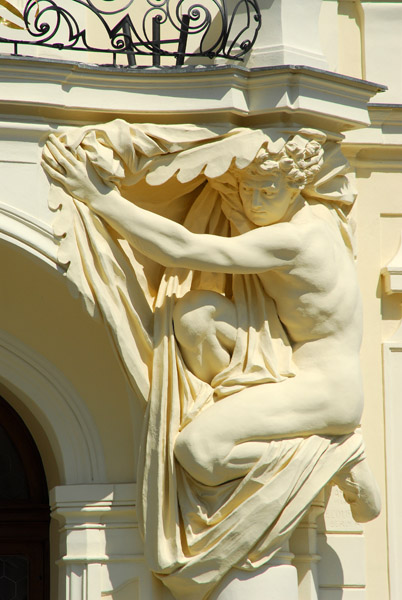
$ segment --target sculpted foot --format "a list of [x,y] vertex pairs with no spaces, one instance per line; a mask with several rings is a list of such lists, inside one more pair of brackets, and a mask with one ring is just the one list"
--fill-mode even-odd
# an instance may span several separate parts
[[381,501],[378,486],[370,469],[366,459],[365,459],[350,469],[345,469],[337,473],[332,482],[340,488],[346,501],[350,506],[352,515],[355,521],[362,523],[372,520],[378,516],[381,509]]

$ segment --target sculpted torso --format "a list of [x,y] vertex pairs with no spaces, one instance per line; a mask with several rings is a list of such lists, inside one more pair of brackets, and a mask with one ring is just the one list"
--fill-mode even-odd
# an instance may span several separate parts
[[[284,240],[290,240],[288,249],[281,250],[284,260],[282,264],[272,268],[272,262],[267,260],[266,269],[258,273],[268,296],[274,299],[278,314],[292,342],[295,363],[302,365],[304,355],[309,356],[315,353],[323,359],[332,347],[334,353],[331,360],[348,355],[348,362],[358,354],[361,338],[361,308],[354,263],[341,237],[339,230],[331,220],[326,207],[315,207],[314,213],[309,205],[303,205],[287,224],[264,226],[249,237],[254,250],[262,257],[271,250],[264,243],[269,240],[272,231],[276,230]],[[179,302],[182,306],[175,313],[183,319],[186,312],[191,312],[191,318],[186,319],[186,332],[180,325],[178,317],[177,326],[185,345],[193,347],[200,332],[195,326],[194,311],[208,305],[207,299],[217,307],[222,306],[217,319],[218,335],[224,350],[234,343],[235,331],[235,315],[229,304],[220,296],[210,292],[207,297],[203,293],[191,292]],[[246,252],[247,241],[238,237],[239,253]],[[222,367],[226,361],[220,362],[218,352],[215,357]],[[217,365],[210,379],[219,371]],[[356,369],[351,367],[353,373],[356,380]],[[188,344],[184,342],[188,332]],[[338,352],[342,345],[343,352]],[[293,249],[290,244],[293,240]]]
[[[247,254],[249,242],[253,253],[258,254],[261,262],[260,277],[268,296],[274,299],[279,316],[292,342],[296,376],[276,385],[266,384],[252,387],[219,402],[211,409],[202,414],[179,435],[176,454],[184,465],[200,479],[215,484],[246,473],[254,456],[258,456],[262,449],[258,442],[266,439],[320,433],[329,435],[351,433],[359,423],[363,404],[359,359],[361,332],[361,308],[353,259],[342,239],[340,231],[321,207],[322,215],[314,214],[311,207],[302,203],[288,222],[265,226],[237,238],[239,253]],[[213,377],[228,364],[235,340],[235,315],[228,300],[212,293],[192,292],[177,304],[175,327],[186,359],[197,375]],[[284,242],[272,258],[270,239],[276,234]]]

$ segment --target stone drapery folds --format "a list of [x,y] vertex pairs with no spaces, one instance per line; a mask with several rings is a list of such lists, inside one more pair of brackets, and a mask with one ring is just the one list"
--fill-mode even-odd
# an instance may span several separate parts
[[[68,266],[66,274],[76,293],[82,296],[89,312],[101,315],[131,387],[145,408],[143,438],[138,472],[139,488],[138,507],[148,565],[178,599],[204,599],[232,567],[251,569],[261,566],[279,551],[324,485],[340,472],[348,472],[365,459],[361,436],[353,432],[355,416],[346,427],[295,426],[292,430],[257,436],[261,449],[241,475],[225,476],[215,483],[198,477],[176,451],[177,439],[219,406],[264,389],[268,399],[281,391],[290,404],[297,390],[309,389],[314,374],[301,350],[300,331],[275,294],[290,288],[289,296],[297,295],[294,288],[272,286],[272,280],[288,273],[292,254],[286,247],[269,253],[264,241],[258,247],[277,263],[266,268],[234,265],[225,269],[224,258],[216,258],[216,269],[204,264],[202,254],[188,264],[174,251],[169,263],[158,262],[146,242],[133,243],[123,235],[118,220],[74,195],[58,174],[47,170],[54,180],[50,194],[50,207],[57,212],[54,231],[60,238],[59,263]],[[212,128],[192,126],[131,125],[118,119],[108,124],[66,131],[57,135],[58,141],[127,204],[164,218],[203,239],[217,240],[210,253],[218,256],[221,240],[247,240],[261,228],[274,238],[279,224],[303,231],[319,221],[349,262],[353,262],[352,238],[346,214],[354,200],[353,186],[338,144],[326,140],[324,134],[313,130],[292,131]],[[227,300],[234,308],[234,334],[228,332],[226,320],[216,328],[217,356],[222,357],[222,365],[206,379],[191,363],[191,357],[175,336],[175,307],[178,302],[199,291]],[[264,222],[254,197],[255,188],[278,213]],[[317,345],[337,332],[321,330],[307,341]],[[199,353],[215,358],[214,349],[203,341]],[[290,200],[284,210],[274,203],[282,192]],[[343,309],[357,319],[354,305]],[[328,371],[328,379],[337,370],[344,368],[338,364]],[[270,180],[271,192],[261,182],[266,175]],[[334,347],[330,346],[328,362],[334,363]],[[186,442],[192,452],[197,435]],[[305,254],[297,268],[307,268]],[[317,324],[310,314],[310,332]],[[248,432],[241,441],[255,441]],[[199,343],[192,331],[194,348]],[[317,294],[319,285],[310,282]],[[239,435],[232,445],[239,447]],[[307,308],[298,320],[306,318]],[[273,410],[281,413],[277,402]]]

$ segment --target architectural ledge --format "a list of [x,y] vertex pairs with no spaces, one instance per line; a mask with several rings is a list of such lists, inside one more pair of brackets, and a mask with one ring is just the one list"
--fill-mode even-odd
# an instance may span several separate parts
[[13,115],[28,115],[35,118],[56,119],[60,122],[99,122],[120,116],[130,121],[177,122],[213,122],[228,121],[239,125],[262,126],[280,123],[311,124],[313,118],[316,127],[338,132],[366,126],[370,123],[366,105],[373,95],[384,90],[384,86],[311,67],[286,65],[248,69],[240,66],[217,65],[212,67],[146,68],[116,68],[53,60],[3,55],[0,59],[0,79],[2,83],[0,101],[1,113]]
[[402,158],[402,104],[369,103],[368,108],[371,124],[368,128],[347,132],[343,146],[344,152],[355,167],[363,167],[389,169],[399,172]]
[[402,293],[402,230],[401,233],[401,240],[399,248],[395,255],[388,264],[387,266],[382,269],[382,273],[384,280],[384,289],[387,294]]

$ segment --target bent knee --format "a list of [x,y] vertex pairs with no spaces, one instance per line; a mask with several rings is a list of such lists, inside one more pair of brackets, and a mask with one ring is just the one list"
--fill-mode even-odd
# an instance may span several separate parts
[[[202,342],[208,334],[220,334],[219,328],[223,328],[223,335],[232,338],[234,343],[236,327],[236,313],[235,308],[232,302],[223,296],[215,292],[203,290],[192,290],[176,302],[173,313],[173,319],[176,337],[179,343],[185,347],[191,347]],[[220,326],[217,324],[221,322]]]
[[176,302],[173,313],[173,320],[176,339],[182,346],[191,348],[195,345],[200,344],[208,333],[210,328],[213,317],[213,308],[202,303],[202,299],[199,297],[197,292],[190,292]]
[[213,443],[210,436],[198,431],[194,431],[190,424],[177,436],[175,444],[174,452],[176,459],[185,470],[195,479],[201,483],[210,486],[215,486],[221,484],[224,480],[220,471],[220,467],[228,450],[223,448],[223,444]]

